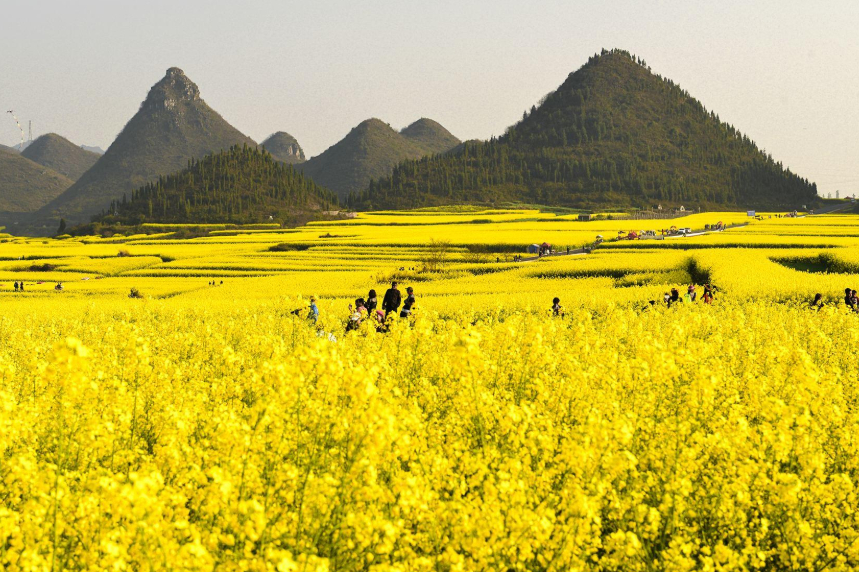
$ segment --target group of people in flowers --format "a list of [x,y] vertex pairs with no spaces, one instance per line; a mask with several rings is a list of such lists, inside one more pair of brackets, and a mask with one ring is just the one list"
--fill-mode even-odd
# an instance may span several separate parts
[[411,317],[416,301],[414,290],[412,286],[406,287],[406,296],[404,300],[399,289],[397,281],[393,281],[390,288],[386,291],[382,301],[381,309],[378,309],[378,298],[375,290],[371,288],[366,299],[362,297],[356,298],[354,306],[349,304],[350,317],[345,331],[356,330],[368,319],[372,321],[377,331],[382,332],[387,331],[388,317],[398,315],[403,319]]
[[[685,293],[681,296],[679,288],[672,288],[670,292],[666,292],[663,297],[663,303],[670,307],[675,304],[682,303],[694,303],[698,301],[697,288],[694,284],[689,284]],[[701,301],[706,304],[711,304],[714,298],[714,288],[709,284],[705,284],[701,298]],[[655,301],[650,301],[651,305],[655,305]]]
[[[693,284],[689,284],[684,295],[681,297],[679,288],[673,288],[663,296],[663,303],[669,308],[673,305],[680,303],[694,303],[698,300],[697,287]],[[714,289],[709,283],[704,285],[703,293],[701,297],[701,301],[707,304],[711,304],[714,298]],[[560,299],[556,296],[552,301],[551,313],[555,316],[564,316],[564,310],[560,303]],[[649,306],[656,306],[656,300],[649,300]],[[859,300],[857,300],[857,308],[859,308]]]
[[[354,305],[349,304],[349,318],[346,325],[346,331],[357,330],[366,320],[371,320],[376,330],[385,333],[388,329],[389,318],[396,316],[405,319],[411,316],[415,308],[416,300],[414,288],[410,286],[406,288],[406,295],[404,299],[397,281],[393,281],[390,288],[385,292],[380,309],[376,291],[371,289],[366,298],[360,297],[355,300]],[[319,317],[319,312],[315,296],[311,296],[307,316],[309,322],[316,324]],[[292,313],[298,314],[302,311],[298,309]]]
[[[13,285],[15,292],[25,292],[25,285],[24,281],[19,282],[15,281]],[[62,291],[64,288],[62,282],[57,282],[54,288],[54,290],[58,291]],[[38,282],[38,284],[42,284],[42,282]]]
[[[857,290],[850,288],[846,288],[845,291],[844,302],[847,308],[848,308],[854,312],[859,312],[859,296],[857,296]],[[816,293],[814,298],[809,305],[809,309],[815,310],[819,310],[825,306],[825,302],[823,300],[823,294],[819,293]]]

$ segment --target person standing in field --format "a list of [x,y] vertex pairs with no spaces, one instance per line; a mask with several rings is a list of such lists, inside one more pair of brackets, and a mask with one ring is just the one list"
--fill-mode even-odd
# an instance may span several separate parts
[[560,304],[560,299],[556,296],[553,300],[552,311],[554,316],[563,316],[564,314],[563,308]]
[[678,303],[682,301],[679,294],[679,290],[676,288],[672,288],[670,292],[670,297],[668,303],[668,307],[671,307],[672,304]]
[[373,313],[376,309],[378,304],[376,291],[373,289],[371,289],[368,294],[367,301],[366,299],[365,306],[368,313]]
[[317,323],[319,315],[319,311],[316,304],[316,300],[315,296],[311,296],[310,301],[309,309],[307,318],[310,323],[315,324]]
[[393,280],[391,287],[385,293],[383,300],[382,308],[385,312],[386,317],[392,313],[395,313],[399,308],[401,304],[401,294],[397,287],[398,283]]
[[402,311],[400,313],[400,318],[408,318],[411,314],[414,305],[416,301],[412,287],[407,287],[407,296],[405,302],[404,302]]
[[707,283],[704,288],[702,299],[705,304],[712,304],[713,296],[711,286]]

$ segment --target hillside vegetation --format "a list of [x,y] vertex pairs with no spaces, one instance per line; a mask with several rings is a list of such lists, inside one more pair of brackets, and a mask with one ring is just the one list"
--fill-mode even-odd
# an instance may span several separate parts
[[461,142],[439,124],[427,119],[421,119],[399,132],[381,120],[373,118],[360,123],[343,139],[324,152],[301,165],[303,171],[320,184],[332,189],[342,198],[367,187],[371,180],[390,175],[393,169],[399,162],[449,150]]
[[34,211],[44,205],[67,189],[72,185],[72,180],[49,168],[31,161],[16,151],[8,150],[0,150],[0,212],[23,213]]
[[100,155],[83,149],[61,136],[54,133],[49,133],[38,138],[21,153],[25,157],[37,163],[50,168],[74,181],[78,179],[99,160]]
[[351,206],[365,210],[421,207],[447,204],[516,202],[591,208],[667,205],[796,208],[816,200],[816,185],[796,175],[762,151],[745,135],[721,119],[671,81],[653,74],[643,61],[624,51],[615,50],[594,56],[498,139],[461,145],[455,152],[401,162],[389,176],[377,177],[361,192],[355,192],[346,200]]
[[112,203],[106,212],[93,220],[102,224],[137,225],[150,222],[169,223],[226,223],[287,222],[311,212],[317,212],[336,207],[337,199],[331,192],[317,185],[292,167],[276,161],[264,149],[234,146],[229,150],[209,155],[198,161],[191,159],[187,168],[136,189],[130,195]]

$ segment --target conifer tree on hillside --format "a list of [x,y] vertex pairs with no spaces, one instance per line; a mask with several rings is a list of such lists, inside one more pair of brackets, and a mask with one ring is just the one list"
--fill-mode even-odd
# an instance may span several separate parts
[[155,181],[132,191],[129,197],[125,196],[119,201],[113,201],[108,210],[92,220],[99,222],[137,225],[146,222],[175,223],[256,223],[287,218],[298,211],[318,211],[336,208],[337,200],[334,194],[318,185],[291,166],[274,160],[264,149],[237,145],[228,150],[209,155],[199,160],[190,159],[185,169],[171,175],[161,176]]

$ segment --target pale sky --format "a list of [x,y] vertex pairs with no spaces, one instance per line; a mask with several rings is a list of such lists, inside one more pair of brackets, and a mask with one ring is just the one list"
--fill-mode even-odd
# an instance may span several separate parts
[[497,135],[602,48],[623,48],[646,60],[654,72],[670,78],[797,173],[817,183],[821,193],[859,194],[859,3],[850,0],[810,1],[788,0],[511,1],[347,1],[199,0],[111,1],[2,0],[0,12],[0,144],[15,145],[20,137],[7,109],[14,109],[25,127],[32,119],[34,136],[54,131],[79,144],[107,147],[139,107],[150,87],[172,66],[180,67],[200,88],[203,98],[235,127],[259,142],[278,129],[294,134],[309,157],[321,153],[364,119],[377,116],[398,129],[423,116],[437,120],[462,140]]

